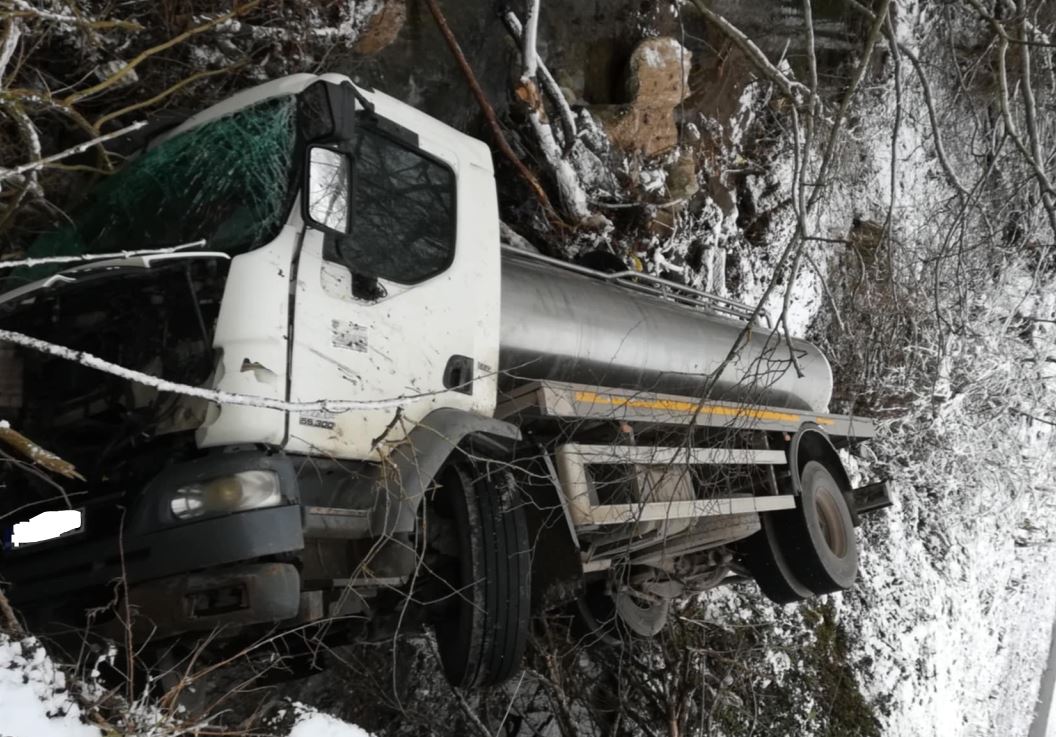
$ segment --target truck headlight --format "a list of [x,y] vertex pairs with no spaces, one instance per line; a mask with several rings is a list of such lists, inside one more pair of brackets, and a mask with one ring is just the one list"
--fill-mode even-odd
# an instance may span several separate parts
[[170,511],[177,519],[186,520],[222,514],[276,506],[282,501],[277,474],[271,471],[251,470],[220,477],[178,488],[170,497]]

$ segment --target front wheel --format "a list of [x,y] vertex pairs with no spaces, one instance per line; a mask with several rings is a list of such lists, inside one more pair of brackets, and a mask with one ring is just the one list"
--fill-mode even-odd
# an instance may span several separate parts
[[431,508],[453,531],[456,557],[438,572],[453,602],[436,628],[440,658],[447,678],[455,687],[476,688],[498,684],[510,678],[519,668],[528,642],[530,617],[530,545],[525,514],[512,474],[491,463],[466,461],[449,464],[440,475]]

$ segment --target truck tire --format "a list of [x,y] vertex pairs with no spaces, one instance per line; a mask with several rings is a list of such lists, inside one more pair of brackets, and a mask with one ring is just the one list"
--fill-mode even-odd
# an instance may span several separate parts
[[794,575],[816,594],[832,593],[850,588],[856,579],[858,564],[858,556],[852,516],[841,489],[834,476],[822,462],[812,460],[805,463],[800,472],[800,491],[796,509],[781,513],[778,518],[781,523],[777,530],[780,546],[791,566]]
[[487,464],[464,461],[449,465],[440,475],[438,493],[446,497],[456,530],[459,556],[456,579],[447,582],[458,598],[452,615],[436,625],[440,658],[448,681],[457,687],[476,688],[498,684],[510,678],[519,668],[528,642],[530,619],[530,546],[525,515],[511,473],[490,469]]
[[782,513],[767,512],[760,515],[762,529],[739,544],[739,548],[746,566],[752,574],[763,594],[776,603],[781,604],[796,603],[812,597],[815,593],[799,580],[783,550],[778,530],[786,520],[781,519]]

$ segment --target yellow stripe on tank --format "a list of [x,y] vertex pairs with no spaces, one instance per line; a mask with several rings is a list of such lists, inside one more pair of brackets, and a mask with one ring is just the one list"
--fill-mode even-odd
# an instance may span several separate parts
[[[805,418],[801,415],[767,409],[756,409],[745,407],[733,407],[695,403],[680,400],[664,399],[650,400],[608,396],[589,391],[576,391],[575,399],[580,402],[630,408],[664,410],[688,413],[704,413],[718,416],[743,417],[752,419],[794,423],[801,423]],[[819,424],[831,425],[835,422],[828,418],[814,417]]]

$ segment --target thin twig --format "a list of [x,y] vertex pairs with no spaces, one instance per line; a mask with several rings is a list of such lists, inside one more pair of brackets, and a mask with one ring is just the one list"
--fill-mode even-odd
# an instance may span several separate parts
[[800,83],[790,79],[775,66],[755,43],[750,40],[746,34],[731,23],[725,18],[708,7],[703,0],[692,0],[693,4],[704,17],[719,28],[747,57],[762,73],[776,85],[786,97],[795,100],[797,93],[805,93],[809,91]]
[[81,91],[69,95],[63,102],[67,105],[72,105],[78,101],[95,94],[104,91],[118,82],[133,71],[138,65],[150,58],[194,36],[202,33],[226,21],[244,14],[258,5],[260,0],[250,0],[250,2],[237,6],[232,10],[178,35],[162,43],[141,52],[118,70],[99,83]]
[[67,256],[59,256],[19,259],[13,260],[0,260],[0,270],[24,267],[33,267],[48,264],[83,263],[111,259],[128,258],[169,254],[206,245],[206,241],[203,239],[167,248],[145,249],[95,254],[82,254]]
[[125,20],[100,20],[82,17],[78,15],[52,12],[33,6],[25,0],[13,0],[13,4],[21,10],[13,10],[9,15],[18,18],[36,18],[57,23],[68,24],[75,24],[91,30],[107,30],[112,28],[137,32],[143,30],[143,26],[137,22]]
[[122,136],[146,126],[146,121],[139,121],[113,132],[102,135],[52,155],[5,170],[0,170],[0,181],[39,169],[46,165],[83,152],[90,148],[112,139]]
[[[842,124],[852,101],[869,67],[876,44],[881,35],[890,4],[890,0],[881,0],[881,5],[873,20],[862,56],[851,83],[845,93],[835,114],[823,156],[817,172],[817,181],[823,181],[834,154]],[[824,191],[824,187],[817,187],[808,201],[808,205],[813,205]]]
[[181,384],[156,377],[109,362],[85,351],[78,351],[10,330],[0,330],[0,343],[8,342],[74,362],[90,368],[165,392],[204,399],[222,405],[241,405],[290,412],[322,411],[336,413],[365,409],[384,409],[400,407],[412,401],[423,399],[452,391],[447,389],[376,400],[322,400],[298,402],[290,402],[262,396],[230,393]]
[[97,119],[94,124],[97,129],[107,122],[113,119],[142,108],[154,105],[186,86],[194,82],[217,75],[234,71],[244,66],[247,63],[243,61],[223,68],[211,70],[204,70],[191,75],[172,85],[150,99],[138,102],[104,115]]
[[935,108],[934,97],[930,83],[916,54],[903,44],[895,44],[898,51],[909,59],[920,82],[926,108],[928,112],[936,155],[942,168],[950,182],[962,197],[968,194],[954,172],[946,153]]
[[[882,234],[882,239],[886,241],[886,250],[888,266],[888,283],[892,297],[896,296],[894,257],[894,240],[892,236],[893,216],[898,197],[897,179],[898,175],[898,143],[902,121],[902,72],[900,56],[897,44],[890,44],[894,69],[895,113],[890,142],[889,198]],[[895,29],[890,12],[885,18],[890,39],[896,38]]]

